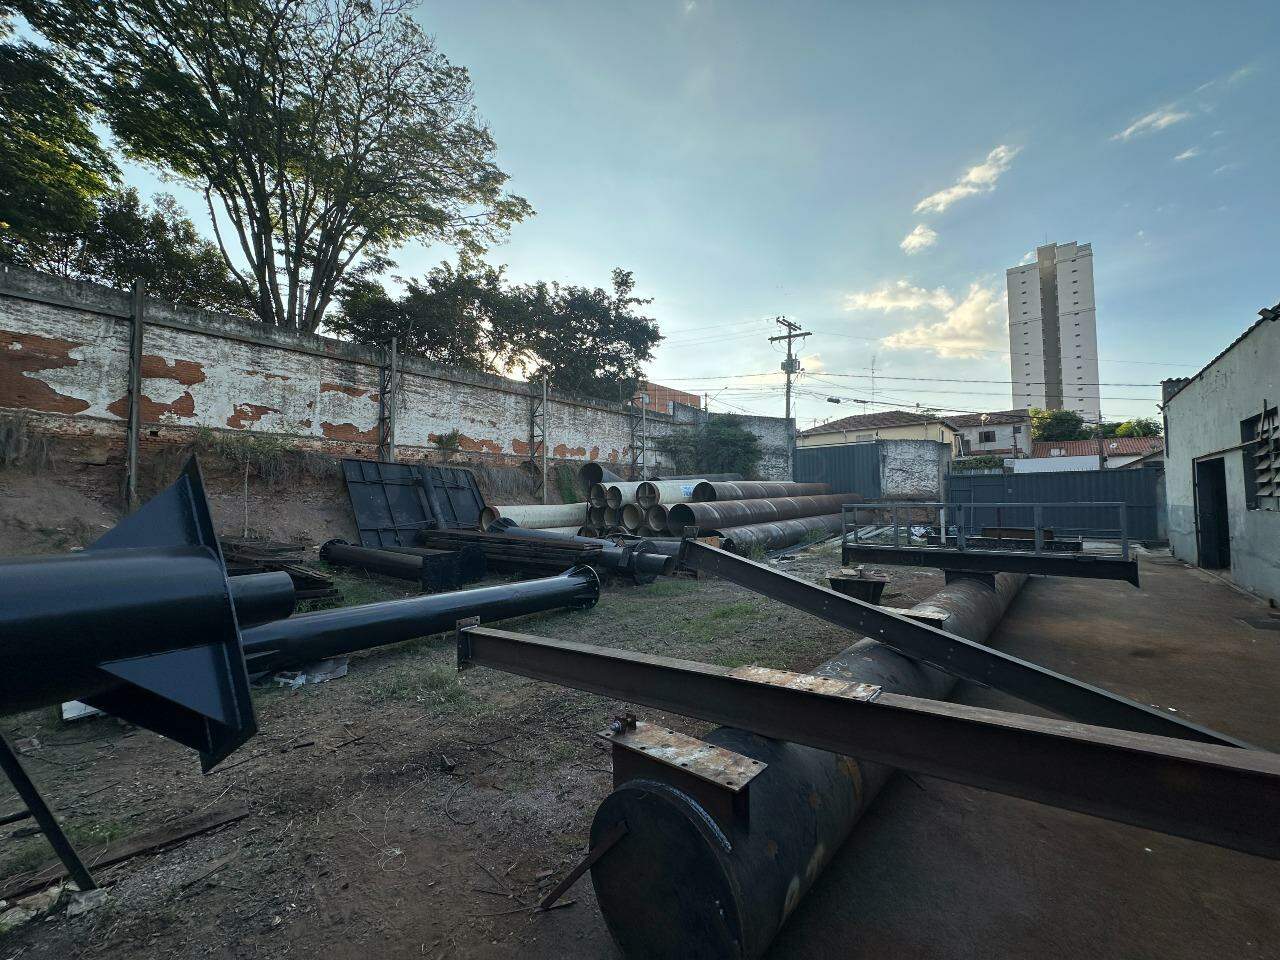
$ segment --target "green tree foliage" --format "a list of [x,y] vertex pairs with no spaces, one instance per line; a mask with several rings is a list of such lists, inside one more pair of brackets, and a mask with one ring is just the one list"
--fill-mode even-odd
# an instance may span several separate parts
[[1089,439],[1090,434],[1081,415],[1071,410],[1048,410],[1033,408],[1029,411],[1032,424],[1032,433],[1034,441],[1061,441]]
[[407,280],[403,297],[395,298],[378,281],[362,277],[345,283],[339,293],[340,312],[326,323],[334,333],[371,346],[386,347],[395,335],[399,350],[443,365],[496,373],[519,371],[536,380],[546,374],[554,389],[614,400],[629,400],[660,336],[655,321],[638,311],[651,301],[635,297],[632,272],[613,270],[613,291],[553,283],[512,286],[505,282],[503,271],[464,255],[455,266],[443,262],[420,281]]
[[477,251],[532,211],[524,200],[503,192],[506,177],[494,162],[495,143],[473,109],[469,73],[449,61],[410,16],[410,0],[24,0],[14,1],[29,22],[59,49],[70,75],[89,94],[128,155],[175,177],[203,193],[223,256],[263,323],[310,331],[319,326],[344,274],[366,256],[379,256],[411,238],[447,243]]
[[712,415],[696,428],[682,428],[654,441],[656,449],[673,462],[675,473],[685,474],[738,472],[747,477],[755,476],[761,455],[758,437],[743,427],[739,418],[733,415]]
[[1152,437],[1161,435],[1163,428],[1161,422],[1154,418],[1146,417],[1144,418],[1135,418],[1124,422],[1118,425],[1114,435],[1118,437]]
[[632,272],[615,268],[612,273],[612,292],[597,288],[542,283],[518,288],[515,293],[522,303],[520,317],[523,328],[520,340],[522,351],[533,360],[532,377],[546,377],[559,389],[603,398],[629,400],[641,376],[641,365],[652,357],[652,350],[661,339],[655,321],[638,311],[653,301],[634,296],[635,283]]
[[24,265],[56,255],[60,238],[82,231],[96,216],[96,201],[110,189],[119,173],[90,127],[90,105],[84,93],[65,79],[53,54],[28,42],[12,42],[8,37],[10,29],[0,6],[0,119],[0,259]]

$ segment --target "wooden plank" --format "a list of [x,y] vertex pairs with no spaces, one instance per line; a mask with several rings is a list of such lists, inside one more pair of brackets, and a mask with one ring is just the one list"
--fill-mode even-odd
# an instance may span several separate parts
[[[206,813],[138,834],[112,844],[103,845],[83,851],[83,859],[90,868],[103,868],[145,853],[155,852],[190,838],[240,820],[250,815],[251,810],[241,807]],[[52,859],[34,873],[18,878],[11,878],[10,886],[0,891],[0,900],[10,901],[36,891],[66,877],[66,871],[61,862]]]

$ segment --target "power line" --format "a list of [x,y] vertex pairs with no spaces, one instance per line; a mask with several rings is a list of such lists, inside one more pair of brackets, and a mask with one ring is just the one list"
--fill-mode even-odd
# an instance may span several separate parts
[[[987,384],[998,385],[1045,385],[1044,382],[1028,381],[995,380],[991,379],[887,376],[877,372],[873,378],[877,380]],[[755,372],[727,375],[709,375],[701,377],[663,377],[666,381],[679,382],[741,379],[774,376],[775,372]],[[1076,381],[1074,385],[1081,386],[1113,386],[1157,388],[1162,385],[1158,383],[1117,382],[1090,382]],[[872,375],[822,370],[823,375],[847,378],[869,379]]]

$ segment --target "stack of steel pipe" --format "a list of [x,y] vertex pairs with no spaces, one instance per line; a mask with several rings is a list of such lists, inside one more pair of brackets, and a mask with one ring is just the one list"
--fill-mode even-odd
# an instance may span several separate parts
[[653,481],[686,481],[690,480],[697,481],[738,481],[743,479],[742,474],[738,473],[703,473],[701,474],[678,475],[670,474],[654,474],[646,479]]
[[598,484],[619,482],[622,478],[595,462],[587,462],[580,467],[578,473],[580,483],[583,489],[588,490]]
[[723,530],[734,527],[828,514],[840,514],[843,504],[857,501],[857,497],[847,494],[828,494],[817,496],[781,496],[769,498],[681,503],[672,505],[667,512],[667,526],[671,532],[679,534],[691,526],[701,531]]
[[637,489],[636,501],[639,506],[647,510],[660,503],[668,505],[693,500],[693,495],[698,484],[708,482],[707,478],[690,478],[642,482]]
[[833,493],[828,483],[814,483],[787,481],[750,481],[728,482],[704,481],[696,486],[691,500],[701,502],[723,500],[735,500],[822,495]]
[[527,530],[517,526],[492,528],[498,532],[452,530],[425,530],[418,534],[419,542],[426,547],[453,549],[462,544],[473,544],[481,548],[491,568],[520,572],[561,570],[574,565],[590,565],[601,571],[627,575],[637,582],[651,582],[656,575],[669,572],[674,563],[671,557],[648,549],[646,541],[640,540],[624,546],[608,541],[562,534],[554,534],[544,530]]

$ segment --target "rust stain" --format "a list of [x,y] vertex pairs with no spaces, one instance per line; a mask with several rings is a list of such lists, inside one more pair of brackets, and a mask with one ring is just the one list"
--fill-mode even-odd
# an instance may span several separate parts
[[76,366],[81,362],[69,356],[71,350],[85,345],[65,340],[43,337],[36,335],[0,331],[0,405],[54,413],[71,414],[82,412],[92,406],[88,401],[60,393],[44,381],[24,374]]
[[619,454],[617,450],[612,450],[609,454],[607,459],[609,463],[617,463],[619,459]]
[[600,449],[598,446],[593,446],[588,455],[588,459],[593,462],[599,459]]
[[377,426],[368,430],[361,431],[352,423],[335,424],[322,421],[320,425],[323,436],[328,439],[355,442],[377,443]]
[[321,382],[320,389],[320,393],[333,392],[337,392],[345,394],[354,398],[366,398],[370,400],[374,403],[378,403],[378,395],[374,392],[365,390],[364,388],[343,384],[331,383],[325,383]]
[[141,372],[143,378],[170,379],[186,386],[191,386],[205,381],[206,377],[201,364],[193,361],[176,359],[171,362],[158,355],[143,354]]
[[495,454],[503,454],[503,449],[499,442],[488,439],[476,439],[460,434],[458,440],[459,449],[469,452],[487,452]]
[[514,438],[511,441],[511,446],[514,453],[523,456],[528,455],[531,451],[531,445],[526,441]]
[[[195,412],[195,399],[189,391],[184,391],[176,399],[168,403],[160,403],[143,394],[140,398],[139,407],[139,422],[148,423],[158,422],[165,414],[180,418],[192,418]],[[127,419],[129,402],[127,394],[108,405],[107,411],[122,419]]]
[[253,404],[236,404],[233,414],[228,417],[226,422],[228,426],[239,429],[244,429],[255,423],[259,422],[267,413],[279,413],[279,409]]
[[586,447],[581,447],[571,448],[564,444],[558,444],[553,449],[553,455],[557,458],[561,459],[581,457],[586,454]]

